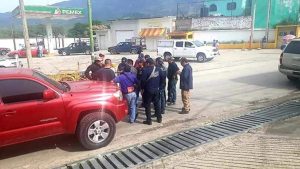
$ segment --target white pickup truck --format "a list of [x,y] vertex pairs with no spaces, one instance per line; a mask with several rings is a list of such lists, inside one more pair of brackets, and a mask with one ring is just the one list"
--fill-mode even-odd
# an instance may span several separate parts
[[217,51],[215,47],[207,46],[206,46],[202,43],[199,41],[185,40],[160,40],[159,42],[158,40],[158,45],[157,54],[165,59],[167,56],[171,56],[176,60],[180,59],[181,57],[185,57],[189,59],[195,59],[200,62],[210,61],[211,60],[217,55]]

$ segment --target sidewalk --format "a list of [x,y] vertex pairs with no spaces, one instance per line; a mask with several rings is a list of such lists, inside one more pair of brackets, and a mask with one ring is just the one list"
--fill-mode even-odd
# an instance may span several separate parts
[[261,129],[237,136],[224,139],[206,146],[202,146],[198,148],[149,164],[139,168],[165,168],[170,169],[205,168],[221,169],[230,168],[252,168],[257,169],[276,168],[280,169],[285,168],[300,168],[300,117],[289,119],[282,121],[276,122]]

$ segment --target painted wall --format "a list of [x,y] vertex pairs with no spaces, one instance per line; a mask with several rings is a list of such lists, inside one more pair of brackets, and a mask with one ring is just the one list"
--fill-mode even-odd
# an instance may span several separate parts
[[[14,50],[14,48],[13,39],[0,39],[0,47],[11,48],[9,49]],[[77,39],[76,38],[74,42],[74,39],[75,38],[65,38],[64,41],[64,45],[65,47],[72,43],[77,41],[79,40]],[[24,39],[16,39],[16,47],[17,49],[21,49],[24,44]],[[30,41],[30,43],[35,44],[37,43],[36,40],[37,39],[31,38]],[[55,48],[55,39],[53,39],[52,44]],[[47,45],[47,41],[45,38],[45,45],[47,49],[48,43]],[[61,47],[63,46],[62,44],[62,40],[59,41],[61,41],[60,44],[61,42]],[[58,46],[58,41],[57,44]],[[83,40],[85,40],[84,38]]]
[[249,29],[251,28],[251,24],[252,18],[248,16],[247,17],[241,16],[239,17],[209,17],[197,18],[193,18],[192,21],[191,30],[218,30],[237,29]]
[[176,17],[165,17],[161,18],[146,19],[142,19],[138,20],[139,23],[138,28],[139,33],[142,29],[147,28],[167,28],[171,33],[174,29],[175,31],[175,23]]
[[[236,42],[242,42],[240,41],[248,42],[250,38],[250,30],[209,30],[205,31],[194,31],[194,40],[206,41],[209,43],[210,43],[215,39],[216,39],[220,41],[220,43],[226,43],[235,41]],[[254,41],[256,42],[260,42],[265,34],[265,30],[255,30],[254,35]],[[270,42],[276,41],[275,40],[275,30],[273,29],[271,30],[270,31]]]
[[138,37],[139,32],[138,27],[138,20],[115,20],[117,21],[112,21],[110,24],[111,29],[110,30],[111,35],[110,40],[110,42],[108,42],[109,46],[112,46],[117,44],[117,40],[116,33],[118,31],[133,31],[135,37]]
[[[205,5],[205,6],[209,7],[214,4],[217,6],[217,11],[211,11],[210,10],[209,15],[218,16],[244,16],[245,14],[245,10],[247,2],[247,0],[224,0],[220,1],[209,1],[204,3]],[[227,7],[227,3],[233,3],[231,2],[236,3],[236,9],[234,10],[228,10]]]
[[[271,28],[275,28],[275,26],[285,21],[291,24],[295,24],[298,22],[299,18],[298,18],[300,2],[299,0],[272,0],[271,6],[270,25]],[[266,28],[267,26],[267,18],[268,0],[256,0],[257,4],[256,11],[255,28]]]

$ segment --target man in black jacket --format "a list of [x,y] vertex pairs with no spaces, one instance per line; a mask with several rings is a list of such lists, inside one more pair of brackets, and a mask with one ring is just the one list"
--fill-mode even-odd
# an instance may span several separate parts
[[161,69],[156,67],[155,68],[155,63],[153,59],[149,57],[146,61],[146,65],[147,65],[143,70],[141,80],[141,88],[143,91],[143,96],[144,104],[146,115],[146,121],[142,122],[145,124],[152,125],[151,112],[151,104],[153,101],[155,111],[155,115],[157,118],[157,122],[160,123],[162,122],[162,118],[161,113],[159,102],[159,92],[160,88],[162,85],[162,76]]
[[193,89],[193,81],[192,68],[188,62],[188,60],[187,59],[183,57],[181,60],[181,64],[183,67],[183,69],[180,75],[180,86],[182,97],[183,106],[181,114],[188,114],[190,111],[190,90]]
[[176,86],[178,79],[178,77],[179,69],[177,65],[174,61],[174,58],[170,56],[166,58],[169,64],[168,67],[167,71],[168,85],[167,90],[168,88],[168,97],[167,102],[169,102],[169,105],[174,105],[176,102]]
[[87,68],[84,74],[86,75],[84,76],[90,80],[97,80],[97,78],[95,74],[97,71],[104,67],[103,61],[104,59],[104,55],[100,54],[98,58],[97,56],[94,61],[94,63],[87,67]]

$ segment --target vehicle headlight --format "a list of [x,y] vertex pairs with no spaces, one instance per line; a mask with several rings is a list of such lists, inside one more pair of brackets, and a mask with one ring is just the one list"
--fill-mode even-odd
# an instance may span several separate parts
[[113,96],[119,100],[120,101],[124,100],[123,99],[123,96],[121,91],[119,89],[117,92],[113,93]]

